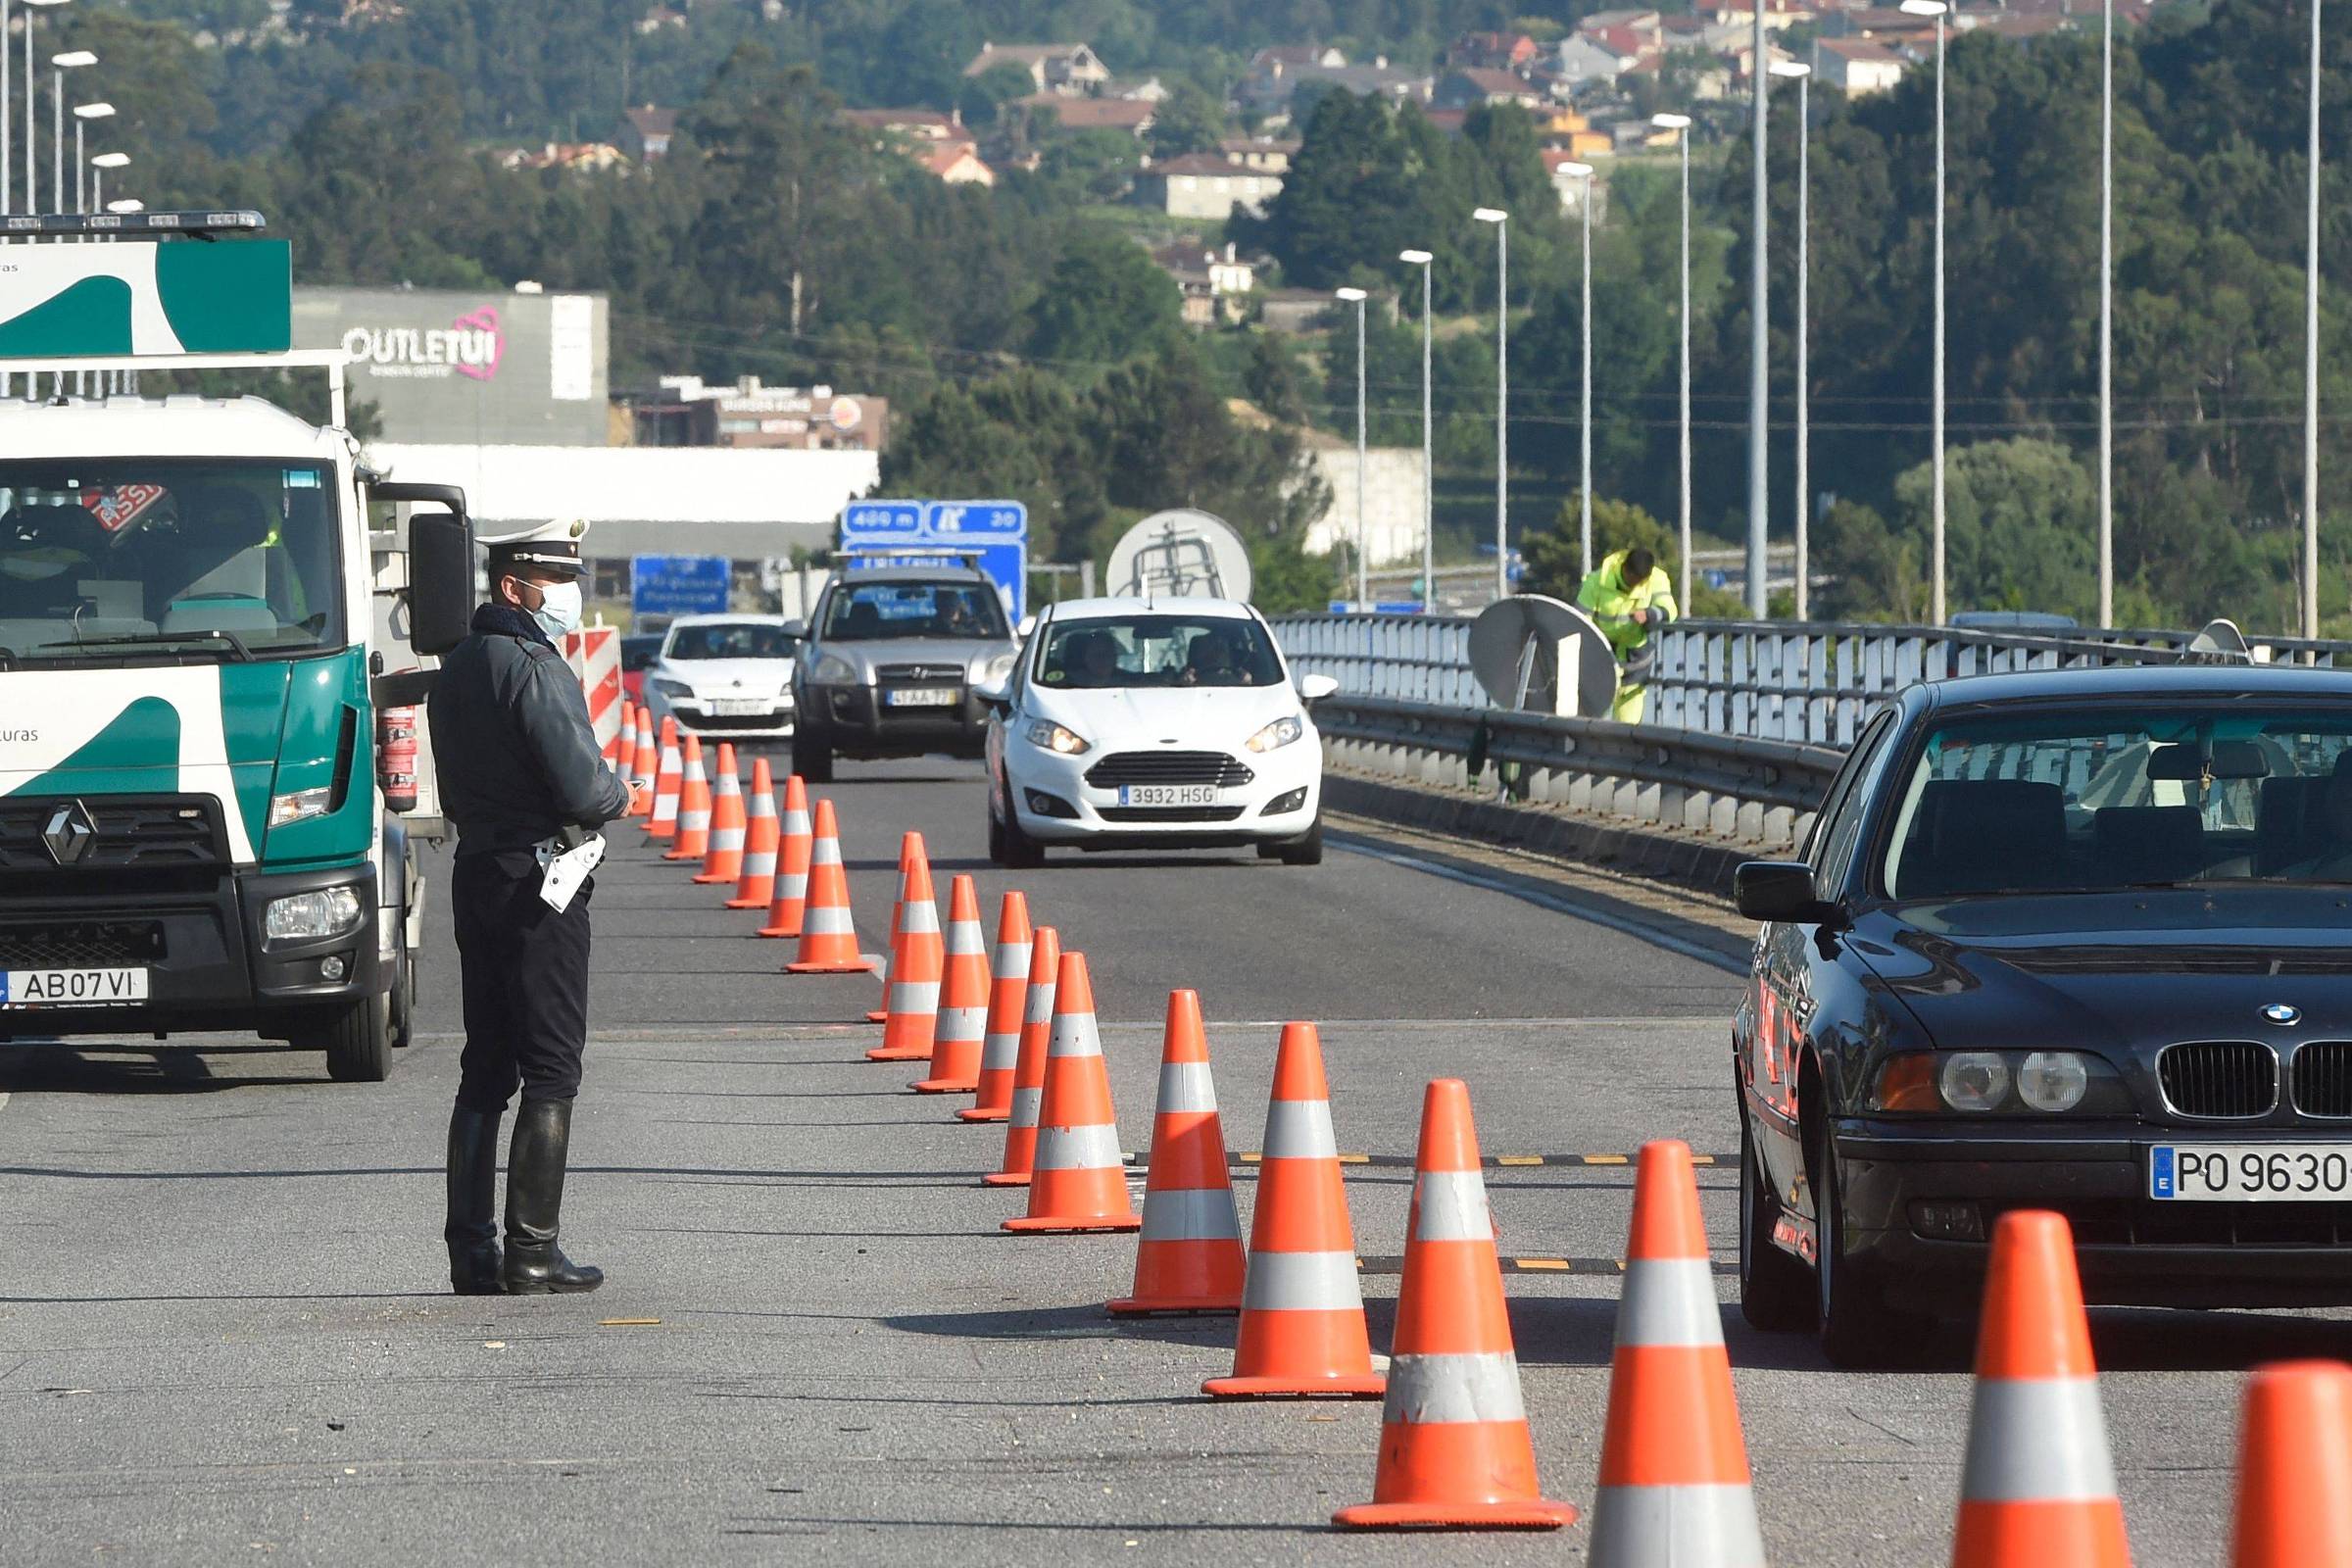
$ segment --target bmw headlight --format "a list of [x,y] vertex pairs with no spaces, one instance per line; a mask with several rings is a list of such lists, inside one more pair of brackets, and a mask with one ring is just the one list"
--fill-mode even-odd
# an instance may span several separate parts
[[1267,723],[1248,740],[1246,748],[1254,753],[1265,753],[1294,743],[1302,736],[1304,729],[1301,719],[1295,715],[1287,715]]
[[657,692],[670,699],[693,699],[694,693],[691,683],[667,677],[656,677],[650,683]]
[[349,887],[339,887],[291,895],[271,901],[265,910],[264,933],[266,940],[272,942],[323,939],[344,934],[358,927],[363,913],[357,890]]
[[1009,651],[993,656],[982,662],[976,662],[971,679],[974,685],[989,685],[1007,679],[1019,658],[1018,651]]
[[2026,1054],[2018,1066],[2016,1081],[2019,1098],[2031,1108],[2048,1113],[2071,1110],[2082,1102],[2089,1086],[2089,1073],[2083,1057],[2073,1052],[2035,1052]]
[[1956,1052],[1905,1051],[1890,1054],[1882,1061],[1866,1105],[1870,1110],[1898,1112],[2113,1115],[2128,1114],[2132,1108],[2131,1091],[2113,1065],[2095,1054],[2067,1051],[1960,1051]]
[[1041,719],[1031,722],[1024,733],[1025,739],[1033,746],[1064,756],[1081,755],[1091,749],[1091,743],[1064,726],[1051,721]]
[[817,659],[810,672],[810,680],[820,684],[859,684],[859,672],[852,662],[838,655],[824,654]]
[[1955,1052],[1943,1058],[1938,1075],[1938,1088],[1944,1102],[1954,1110],[1973,1112],[1996,1109],[2006,1096],[2011,1076],[2009,1065],[1998,1053]]

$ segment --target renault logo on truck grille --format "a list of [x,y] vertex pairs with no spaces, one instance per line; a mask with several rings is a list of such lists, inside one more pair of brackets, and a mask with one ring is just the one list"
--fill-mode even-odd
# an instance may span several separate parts
[[96,827],[85,808],[78,800],[61,804],[50,813],[42,832],[41,841],[55,863],[61,867],[76,864],[87,855],[96,838]]

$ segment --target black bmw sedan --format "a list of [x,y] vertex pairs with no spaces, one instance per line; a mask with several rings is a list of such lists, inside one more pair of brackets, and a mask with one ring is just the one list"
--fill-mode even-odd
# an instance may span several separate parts
[[1758,1328],[1818,1331],[1838,1364],[1878,1364],[1916,1342],[1928,1319],[1973,1310],[1994,1220],[2009,1207],[2056,1208],[2073,1222],[2086,1294],[2096,1302],[2200,1306],[2352,1303],[2352,673],[2254,666],[2165,666],[1985,676],[1913,687],[1869,724],[1826,799],[1799,861],[1747,863],[1736,876],[1740,911],[1764,922],[1732,1036],[1741,1122],[1740,1283],[1743,1313]]

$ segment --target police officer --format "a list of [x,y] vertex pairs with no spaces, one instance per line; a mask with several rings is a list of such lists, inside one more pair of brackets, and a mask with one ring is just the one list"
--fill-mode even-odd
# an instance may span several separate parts
[[[569,1261],[557,1244],[569,1128],[585,1041],[590,931],[587,885],[560,911],[541,899],[546,858],[628,810],[631,788],[602,760],[580,686],[555,642],[580,622],[583,521],[562,520],[488,542],[490,600],[475,610],[469,636],[446,657],[429,702],[429,720],[444,809],[459,831],[451,894],[462,971],[466,1041],[447,1149],[447,1237],[453,1289],[464,1296],[589,1291],[602,1284],[601,1270]],[[503,1258],[493,1215],[499,1126],[517,1086],[522,1093],[510,1150]]]

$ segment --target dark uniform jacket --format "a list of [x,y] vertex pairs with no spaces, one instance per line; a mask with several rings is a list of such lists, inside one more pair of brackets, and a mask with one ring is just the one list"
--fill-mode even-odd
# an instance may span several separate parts
[[520,849],[557,835],[568,823],[592,828],[626,813],[627,785],[603,761],[578,680],[568,664],[528,616],[509,606],[487,604],[476,609],[469,635],[446,657],[429,698],[428,717],[443,808],[460,832],[459,855]]

